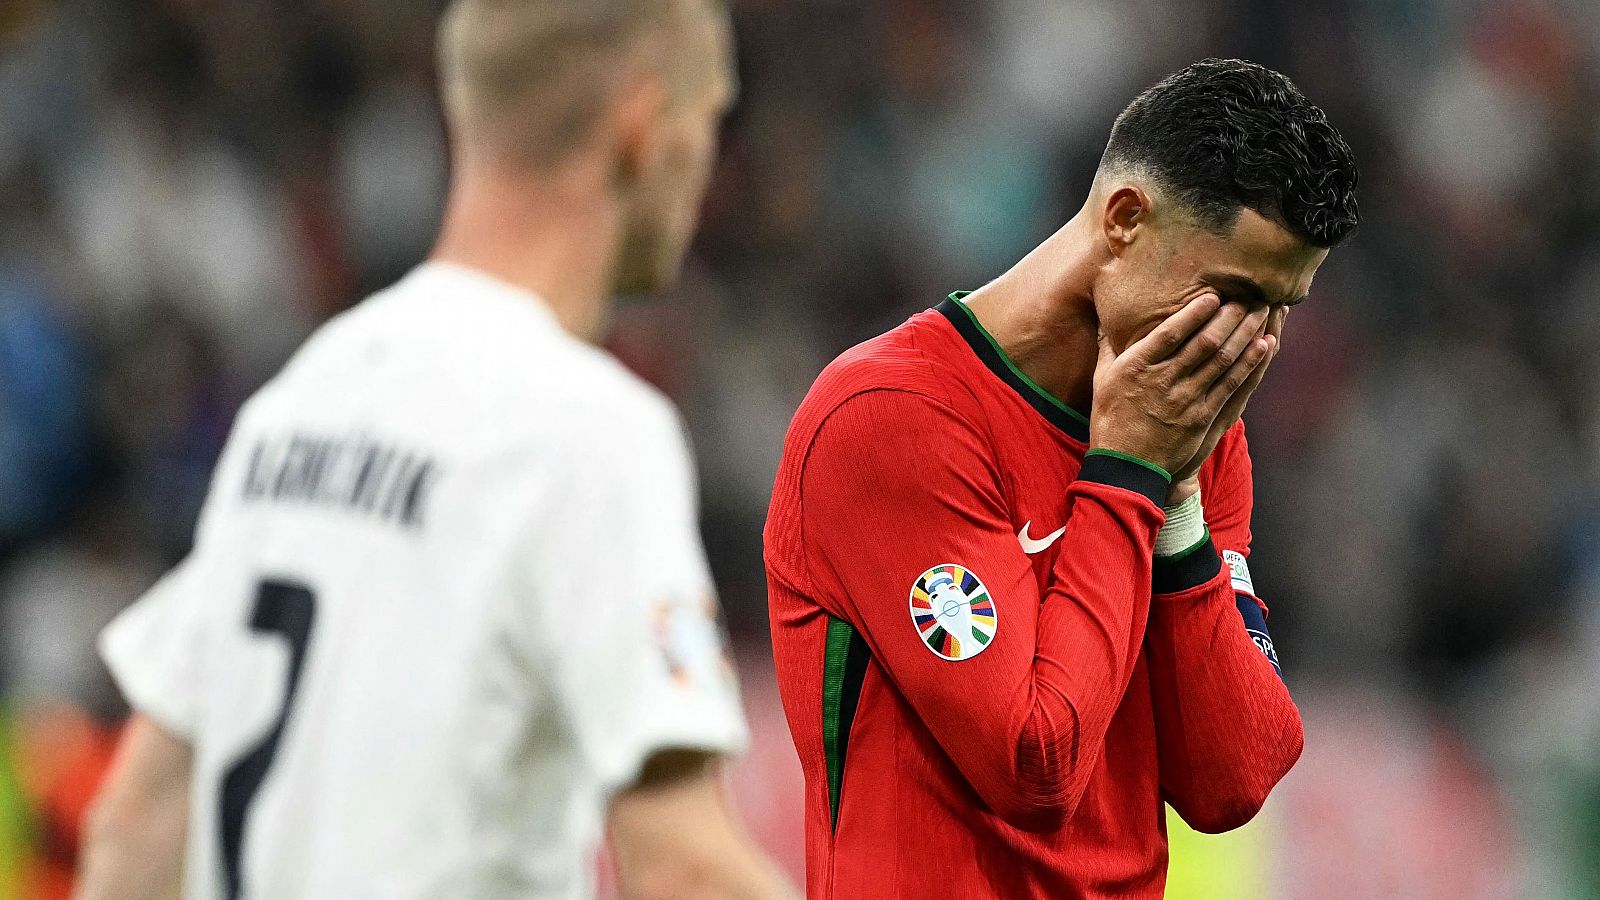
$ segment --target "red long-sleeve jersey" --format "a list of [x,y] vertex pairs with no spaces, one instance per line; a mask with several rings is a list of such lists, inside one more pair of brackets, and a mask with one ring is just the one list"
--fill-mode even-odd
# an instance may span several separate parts
[[1203,497],[1213,540],[1178,562],[1152,562],[1168,481],[1161,470],[1132,458],[1087,451],[1087,420],[1038,388],[1011,363],[957,296],[841,356],[823,372],[792,420],[765,533],[775,660],[785,709],[806,778],[807,893],[810,898],[1160,898],[1166,875],[1163,799],[1198,829],[1225,830],[1247,821],[1301,752],[1301,721],[1283,683],[1249,575],[1250,467],[1242,427],[1230,431],[1201,472]]

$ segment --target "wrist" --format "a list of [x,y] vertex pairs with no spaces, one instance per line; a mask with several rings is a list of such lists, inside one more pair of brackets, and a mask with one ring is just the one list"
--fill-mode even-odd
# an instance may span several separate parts
[[1154,508],[1160,508],[1170,487],[1169,477],[1164,469],[1140,458],[1103,448],[1094,448],[1086,453],[1078,475],[1078,481],[1100,483],[1133,491],[1145,497]]
[[[1182,499],[1164,506],[1165,521],[1155,539],[1154,554],[1157,559],[1163,561],[1176,561],[1193,552],[1207,540],[1208,535],[1198,484]],[[1174,485],[1174,493],[1178,486]]]
[[1152,569],[1152,594],[1157,596],[1180,594],[1203,586],[1218,578],[1224,570],[1221,558],[1215,549],[1215,545],[1208,533],[1201,543],[1188,552],[1172,557],[1154,557]]
[[1200,482],[1197,473],[1185,476],[1176,474],[1169,490],[1165,506],[1170,507],[1176,506],[1200,494]]
[[1092,443],[1086,454],[1086,458],[1090,456],[1105,456],[1123,460],[1143,467],[1159,475],[1169,486],[1169,491],[1173,478],[1173,473],[1161,465],[1142,455],[1112,448],[1099,443]]

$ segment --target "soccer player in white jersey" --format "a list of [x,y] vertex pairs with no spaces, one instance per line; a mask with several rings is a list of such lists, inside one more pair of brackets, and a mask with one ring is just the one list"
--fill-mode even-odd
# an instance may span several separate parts
[[664,398],[593,346],[612,290],[646,288],[673,277],[689,240],[714,152],[716,126],[733,93],[729,25],[710,0],[458,0],[441,27],[441,67],[455,160],[452,192],[435,255],[399,283],[325,325],[239,413],[187,559],[105,631],[101,649],[135,713],[90,827],[77,897],[357,900],[364,898],[577,898],[592,893],[593,848],[608,830],[625,896],[765,899],[789,890],[731,819],[717,765],[747,740],[697,528],[691,464],[677,413]]

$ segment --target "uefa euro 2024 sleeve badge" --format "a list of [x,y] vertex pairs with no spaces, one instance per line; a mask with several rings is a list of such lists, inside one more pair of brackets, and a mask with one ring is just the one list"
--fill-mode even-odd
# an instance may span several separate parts
[[935,655],[947,660],[958,661],[972,658],[989,646],[997,630],[997,613],[994,601],[985,586],[975,574],[960,565],[942,564],[924,571],[910,590],[910,610],[913,621],[923,641]]

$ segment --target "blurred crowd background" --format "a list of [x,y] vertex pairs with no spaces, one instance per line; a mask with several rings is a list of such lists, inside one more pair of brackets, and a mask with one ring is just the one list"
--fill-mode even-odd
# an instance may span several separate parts
[[[1324,266],[1310,301],[1294,311],[1281,358],[1247,414],[1258,474],[1254,569],[1308,732],[1306,755],[1253,826],[1225,839],[1174,832],[1172,897],[1600,898],[1600,5],[1577,0],[735,0],[742,87],[685,282],[666,296],[623,302],[610,347],[684,407],[700,454],[706,538],[746,682],[757,745],[734,779],[753,826],[790,868],[800,866],[799,776],[769,674],[760,533],[784,427],[813,376],[837,352],[1001,271],[1077,210],[1115,112],[1145,85],[1198,57],[1242,55],[1287,72],[1344,132],[1362,164],[1363,229]],[[236,408],[318,323],[400,276],[427,252],[446,183],[446,145],[433,92],[432,28],[440,3],[421,0],[0,0],[0,694],[0,899],[63,896],[82,813],[125,711],[91,649],[97,629],[186,551],[198,505]]]

